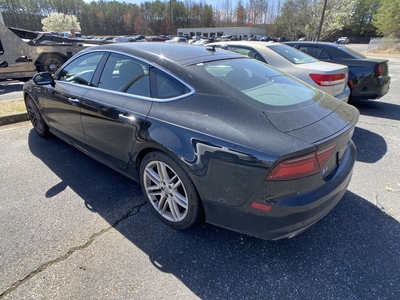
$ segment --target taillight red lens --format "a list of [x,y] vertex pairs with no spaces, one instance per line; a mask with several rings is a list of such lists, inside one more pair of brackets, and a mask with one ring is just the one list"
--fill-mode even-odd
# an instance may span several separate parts
[[324,168],[336,147],[337,143],[335,143],[331,145],[323,148],[322,149],[317,151],[316,153],[319,164],[321,170]]
[[271,210],[272,206],[269,205],[256,202],[253,202],[251,205],[251,207],[256,209],[265,211],[267,212]]
[[318,173],[320,170],[318,162],[315,153],[312,153],[307,155],[298,157],[293,159],[286,160],[280,163],[271,171],[266,180],[287,180],[296,179],[309,176]]
[[375,73],[376,77],[378,77],[382,76],[381,65],[378,63],[375,68]]
[[329,159],[332,155],[336,147],[337,142],[315,152],[305,155],[283,161],[278,164],[269,174],[265,179],[270,181],[277,180],[289,180],[298,179],[313,175],[319,173],[323,170]]
[[320,86],[331,86],[344,83],[345,81],[346,75],[344,74],[309,74],[309,75],[313,80],[315,82]]

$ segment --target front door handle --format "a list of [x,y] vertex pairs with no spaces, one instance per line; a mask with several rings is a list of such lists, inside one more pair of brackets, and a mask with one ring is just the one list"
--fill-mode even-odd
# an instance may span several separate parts
[[133,123],[135,121],[135,117],[133,116],[126,116],[123,114],[119,114],[118,116],[120,120],[122,120],[123,123]]
[[80,103],[79,99],[73,98],[68,98],[68,100],[72,105],[76,105]]

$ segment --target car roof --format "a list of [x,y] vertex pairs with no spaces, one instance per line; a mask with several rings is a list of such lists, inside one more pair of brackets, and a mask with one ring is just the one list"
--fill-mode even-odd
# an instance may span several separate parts
[[253,47],[255,49],[263,49],[271,47],[278,46],[291,47],[288,45],[283,44],[285,43],[275,42],[270,42],[252,41],[218,41],[211,43],[207,44],[207,45],[211,46],[215,44],[220,45],[237,45]]
[[85,52],[102,50],[119,52],[138,57],[161,65],[165,65],[174,62],[183,66],[224,59],[244,58],[240,55],[232,52],[223,51],[218,49],[209,50],[205,47],[199,47],[194,45],[174,43],[156,42],[146,42],[142,43],[120,43],[92,46],[85,50]]
[[340,49],[344,49],[345,46],[342,44],[338,44],[330,42],[326,42],[306,41],[291,41],[289,42],[283,42],[283,44],[294,45],[292,44],[305,45],[321,45],[327,47],[335,48]]
[[331,46],[340,47],[340,46],[336,44],[331,42],[309,41],[289,41],[287,42],[283,42],[283,44],[316,44],[327,45]]
[[[259,52],[266,59],[269,64],[270,62],[268,61],[274,58],[278,58],[281,62],[280,67],[283,61],[287,64],[294,65],[289,60],[270,48],[279,47],[294,49],[292,47],[283,43],[277,42],[270,42],[250,41],[222,41],[218,42],[208,43],[206,46],[221,45],[237,46],[250,47]],[[264,56],[268,54],[268,58]],[[296,52],[300,50],[295,49]]]
[[[332,55],[336,58],[340,57],[342,58],[350,58],[363,59],[367,59],[367,57],[361,53],[357,52],[346,46],[342,44],[337,44],[329,42],[324,42],[304,41],[295,41],[291,42],[284,42],[284,44],[293,45],[319,45],[324,46],[326,50],[330,51],[334,51],[335,52],[330,52],[330,55]],[[343,53],[345,56],[343,57]]]

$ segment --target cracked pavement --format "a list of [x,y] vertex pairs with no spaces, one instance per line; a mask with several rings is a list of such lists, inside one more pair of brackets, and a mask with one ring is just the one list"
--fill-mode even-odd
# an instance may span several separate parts
[[[77,251],[81,251],[85,249],[91,245],[95,240],[95,239],[108,232],[112,229],[116,227],[119,223],[125,220],[129,217],[131,217],[139,213],[141,207],[147,203],[144,202],[134,207],[131,210],[119,219],[112,225],[104,229],[99,232],[95,233],[90,237],[86,243],[72,248],[67,251],[67,253],[55,259],[44,264],[39,266],[39,267],[24,278],[14,283],[5,291],[0,294],[0,298],[7,295],[29,280],[38,275],[54,264],[59,263],[67,259]],[[79,269],[87,269],[80,265]]]
[[206,224],[184,231],[177,231],[162,224],[146,204],[139,185],[102,165],[56,138],[39,139],[29,124],[12,129],[0,130],[0,220],[0,299],[266,299],[400,299],[400,161],[398,157],[400,150],[400,98],[400,58],[390,58],[391,88],[389,94],[379,100],[354,103],[362,113],[353,138],[357,147],[357,159],[352,181],[344,197],[333,211],[307,231],[291,239],[270,242],[242,235]]

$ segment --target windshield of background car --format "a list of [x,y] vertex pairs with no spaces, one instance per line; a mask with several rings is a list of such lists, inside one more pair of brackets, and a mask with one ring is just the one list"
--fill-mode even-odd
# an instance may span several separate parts
[[206,63],[201,63],[188,67],[193,69],[196,73],[209,79],[214,82],[218,80],[224,82],[221,86],[225,86],[228,91],[236,95],[240,93],[248,97],[240,97],[248,100],[252,99],[262,104],[272,106],[268,109],[274,109],[273,107],[287,108],[290,106],[303,106],[307,103],[310,104],[322,98],[322,92],[287,74],[284,74],[279,71],[256,60],[244,58],[242,59],[236,59],[215,61]]
[[269,46],[269,50],[270,49],[289,61],[294,64],[302,64],[318,62],[319,60],[301,51],[289,46],[277,44]]

